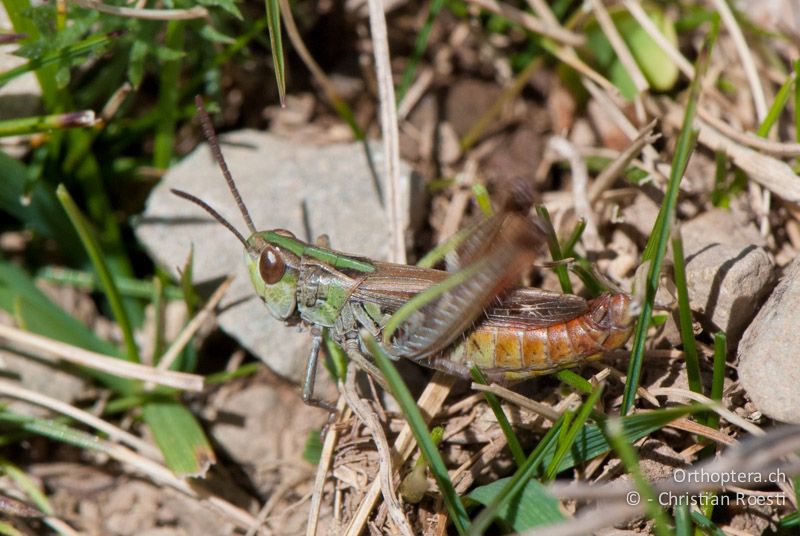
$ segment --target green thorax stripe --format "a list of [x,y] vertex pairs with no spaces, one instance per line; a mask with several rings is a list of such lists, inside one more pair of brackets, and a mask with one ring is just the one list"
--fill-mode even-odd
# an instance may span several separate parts
[[277,233],[272,230],[261,233],[265,240],[280,247],[288,250],[299,257],[308,256],[330,265],[337,269],[350,269],[361,272],[368,273],[372,273],[376,271],[375,266],[367,260],[362,258],[349,257],[326,249],[308,244],[295,238],[288,237]]

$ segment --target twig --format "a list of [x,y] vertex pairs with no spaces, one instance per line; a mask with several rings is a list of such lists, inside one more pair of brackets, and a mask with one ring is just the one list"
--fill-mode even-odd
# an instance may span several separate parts
[[572,46],[582,46],[586,41],[584,36],[565,29],[560,26],[549,24],[530,14],[510,5],[492,0],[470,0],[470,2],[484,9],[501,15],[509,20],[518,24],[535,33],[548,37],[561,44]]
[[589,189],[588,198],[591,203],[596,202],[603,192],[610,188],[620,175],[623,173],[635,156],[639,154],[646,145],[650,145],[658,139],[661,135],[652,133],[657,121],[655,119],[643,128],[639,130],[636,137],[628,147],[613,160],[595,179]]
[[595,251],[603,250],[603,245],[599,235],[595,218],[589,202],[588,191],[588,171],[585,161],[572,143],[562,136],[552,136],[548,142],[548,147],[569,161],[572,174],[573,205],[576,217],[584,219],[586,223],[583,238],[588,249]]
[[119,376],[151,382],[157,384],[189,391],[202,391],[204,386],[204,378],[198,375],[172,371],[161,371],[154,368],[100,354],[5,325],[0,325],[0,337],[24,347],[48,354],[54,354],[57,358],[68,362],[106,372]]
[[768,111],[766,100],[756,67],[751,54],[750,47],[748,46],[740,28],[726,0],[711,0],[719,13],[723,23],[728,30],[741,60],[751,91],[755,107],[758,122],[761,123],[766,118]]
[[750,147],[759,151],[773,155],[777,157],[795,157],[800,156],[800,143],[784,143],[767,139],[756,135],[750,132],[745,132],[730,125],[726,122],[713,115],[702,107],[698,108],[698,116],[704,121],[724,135],[741,144]]
[[606,9],[600,0],[590,0],[594,12],[599,25],[612,47],[618,58],[630,77],[636,89],[637,93],[641,93],[649,89],[649,84],[640,69],[630,50],[619,33]]
[[104,13],[130,18],[145,20],[186,20],[204,18],[208,16],[208,10],[204,7],[198,6],[188,9],[152,9],[134,8],[115,6],[101,3],[94,0],[70,0],[75,4],[81,7]]
[[163,371],[168,370],[179,356],[181,352],[197,331],[209,317],[228,289],[233,281],[235,276],[229,276],[220,284],[204,306],[183,329],[159,361],[156,368]]
[[401,221],[402,207],[400,196],[400,168],[398,123],[394,87],[391,70],[390,56],[383,0],[368,0],[370,24],[373,45],[381,115],[381,126],[384,149],[385,169],[387,180],[387,202],[391,231],[390,261],[405,264],[406,260],[404,217]]
[[393,468],[392,457],[389,444],[377,415],[360,397],[356,392],[355,381],[357,371],[355,367],[348,367],[347,378],[342,390],[342,394],[348,405],[369,431],[376,446],[379,459],[379,468],[378,479],[383,497],[392,521],[399,532],[405,536],[413,536],[414,532],[402,509],[401,505],[396,495],[392,478]]
[[541,416],[552,422],[556,421],[560,418],[561,414],[550,406],[536,401],[497,384],[483,385],[485,384],[472,383],[471,388],[478,391],[485,392],[490,392],[521,407]]
[[[322,450],[318,464],[314,483],[313,492],[311,496],[308,521],[306,531],[306,536],[316,536],[324,485],[333,456],[334,449],[338,438],[338,430],[335,422],[329,428],[324,441]],[[338,422],[342,422],[349,417],[350,410],[346,405],[344,398],[340,397],[337,404],[337,413],[339,416]]]
[[[437,372],[428,384],[418,400],[418,404],[427,420],[431,419],[439,412],[444,401],[456,380],[453,376]],[[361,533],[380,493],[380,485],[378,481],[374,481],[367,492],[344,533],[347,536],[357,536]],[[395,441],[394,448],[398,454],[397,463],[402,464],[410,455],[415,445],[409,424],[405,424]]]
[[430,68],[424,68],[414,82],[406,92],[403,100],[399,103],[397,111],[400,120],[405,120],[408,115],[430,86],[434,79],[434,70]]
[[679,397],[688,399],[705,404],[709,405],[710,409],[717,413],[731,423],[756,436],[762,436],[766,434],[761,428],[747,421],[726,408],[716,401],[701,394],[686,389],[676,388],[651,388],[650,393],[656,396],[662,395],[670,397]]

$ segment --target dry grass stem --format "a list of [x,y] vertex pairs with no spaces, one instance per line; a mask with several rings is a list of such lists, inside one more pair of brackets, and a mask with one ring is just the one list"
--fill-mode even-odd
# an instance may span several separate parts
[[356,372],[355,367],[349,367],[347,374],[347,378],[342,390],[342,394],[351,409],[368,430],[375,444],[379,458],[379,466],[378,480],[386,507],[396,530],[405,536],[413,536],[414,532],[404,512],[395,492],[395,487],[392,481],[392,475],[394,471],[391,451],[382,426],[376,414],[358,394],[355,386]]
[[155,447],[130,433],[115,426],[89,413],[64,402],[45,395],[22,387],[10,381],[0,379],[0,395],[9,397],[24,401],[28,403],[49,409],[57,413],[68,416],[76,421],[81,422],[109,436],[110,439],[130,446],[144,455],[156,460],[162,460],[161,452]]
[[[437,371],[418,399],[418,404],[427,422],[440,411],[445,400],[456,380],[451,376]],[[355,536],[359,535],[375,505],[377,499],[380,494],[380,485],[378,481],[373,481],[348,526],[345,535],[350,536]],[[398,453],[397,464],[400,465],[406,461],[411,454],[415,445],[410,427],[406,423],[396,439],[394,445],[394,450]]]
[[346,405],[345,399],[340,396],[337,405],[338,419],[329,427],[323,443],[323,447],[317,467],[311,499],[309,511],[309,516],[306,531],[306,536],[316,536],[323,493],[324,491],[324,486],[333,457],[334,450],[338,439],[338,430],[336,424],[342,422],[348,418],[350,414],[350,410]]
[[501,15],[505,18],[520,25],[533,32],[550,38],[559,43],[570,46],[581,46],[585,44],[586,40],[584,36],[567,30],[560,26],[549,24],[530,14],[510,5],[492,0],[470,0],[470,2],[484,9]]
[[631,52],[616,28],[611,17],[600,0],[590,0],[591,5],[599,25],[611,45],[619,60],[627,72],[636,88],[637,93],[641,93],[649,89],[649,85]]
[[720,15],[723,24],[728,31],[741,60],[744,70],[751,92],[757,116],[757,120],[759,124],[767,117],[768,109],[764,93],[756,67],[750,49],[734,16],[726,0],[711,0]]
[[143,20],[157,21],[180,20],[190,20],[194,19],[207,18],[209,14],[207,9],[199,5],[189,9],[151,9],[123,7],[110,5],[92,0],[71,0],[74,4],[87,9],[118,16]]
[[140,380],[156,384],[188,391],[202,391],[204,387],[204,378],[200,375],[171,371],[162,371],[154,368],[107,356],[93,352],[5,325],[0,325],[0,337],[22,347],[46,354],[53,354],[59,359],[78,365],[91,368],[123,377]]
[[614,183],[627,168],[631,162],[642,150],[646,145],[650,145],[656,141],[661,136],[660,132],[656,134],[652,133],[658,120],[654,119],[647,125],[638,131],[636,137],[628,147],[622,152],[607,166],[603,170],[595,179],[589,188],[588,196],[590,203],[595,203],[605,191],[612,187]]
[[382,135],[384,150],[384,166],[387,186],[385,203],[387,207],[391,229],[390,261],[402,264],[406,263],[405,224],[401,218],[403,211],[399,189],[400,179],[399,136],[397,112],[384,7],[383,0],[367,0],[378,87]]
[[471,388],[478,391],[485,392],[490,392],[524,409],[541,416],[550,421],[554,422],[560,418],[561,413],[555,410],[550,406],[536,401],[495,383],[488,385],[472,383]]
[[726,419],[730,423],[739,427],[755,436],[763,436],[765,433],[762,429],[739,416],[729,410],[716,401],[704,395],[686,389],[665,387],[663,388],[651,388],[650,391],[654,396],[666,396],[669,398],[680,398],[687,399],[709,405],[710,409]]
[[156,367],[159,370],[164,371],[168,370],[179,356],[181,352],[197,331],[208,319],[234,280],[234,276],[229,276],[220,284],[203,307],[182,330],[167,351],[163,354]]
[[406,119],[408,115],[430,88],[434,80],[435,74],[434,70],[429,68],[423,68],[411,86],[407,90],[403,99],[399,104],[397,110],[398,117],[402,121]]
[[548,148],[554,151],[562,157],[568,160],[572,175],[572,183],[573,205],[576,217],[585,220],[586,226],[582,239],[588,250],[599,251],[604,247],[600,238],[595,217],[590,204],[588,194],[588,170],[585,161],[570,141],[560,136],[552,136],[548,142]]
[[800,143],[784,143],[767,139],[749,132],[739,130],[713,115],[702,107],[698,107],[698,116],[712,127],[716,129],[722,134],[741,144],[776,157],[785,158],[792,158],[800,156]]

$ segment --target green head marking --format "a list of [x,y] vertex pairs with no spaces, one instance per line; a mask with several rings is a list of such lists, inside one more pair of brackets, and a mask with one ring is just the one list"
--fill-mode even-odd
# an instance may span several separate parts
[[[293,249],[280,244],[303,244],[287,231],[278,230],[274,231],[255,232],[246,242],[245,249],[245,260],[252,283],[257,294],[262,298],[270,312],[276,318],[282,320],[289,320],[296,312],[296,291],[299,277],[300,255],[295,254]],[[274,240],[277,236],[285,240]]]

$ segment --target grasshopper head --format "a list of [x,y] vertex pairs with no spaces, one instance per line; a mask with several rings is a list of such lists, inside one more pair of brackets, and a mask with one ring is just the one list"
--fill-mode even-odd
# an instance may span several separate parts
[[245,259],[250,277],[255,290],[265,303],[273,316],[279,320],[290,321],[297,321],[296,294],[301,259],[292,250],[292,245],[299,243],[290,232],[283,230],[254,232],[246,242]]

